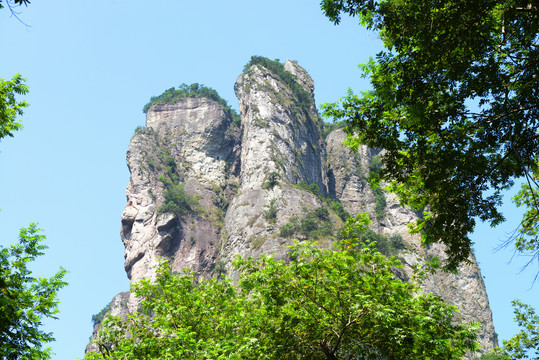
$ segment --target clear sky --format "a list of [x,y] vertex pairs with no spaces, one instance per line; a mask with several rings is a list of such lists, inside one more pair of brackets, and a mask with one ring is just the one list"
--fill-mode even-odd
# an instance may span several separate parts
[[[35,1],[27,8],[21,8],[20,18],[31,27],[26,27],[10,15],[7,9],[0,10],[0,33],[2,37],[2,54],[0,58],[0,77],[10,78],[19,71],[26,77],[31,92],[24,98],[31,103],[23,118],[24,129],[0,144],[0,245],[6,246],[16,241],[19,228],[34,220],[45,230],[49,251],[34,265],[35,275],[50,276],[62,265],[70,271],[67,280],[70,285],[61,291],[60,320],[46,322],[46,330],[54,332],[57,341],[52,344],[55,359],[67,360],[81,358],[91,332],[91,316],[103,308],[115,294],[128,289],[128,281],[123,268],[123,246],[119,234],[121,213],[125,204],[125,189],[129,179],[125,156],[131,135],[137,126],[144,125],[145,117],[141,110],[150,97],[178,84],[197,82],[213,88],[237,110],[238,106],[233,90],[234,82],[252,55],[295,60],[309,72],[316,83],[316,103],[332,102],[343,95],[349,86],[356,92],[368,87],[356,66],[380,49],[376,35],[361,28],[354,19],[347,19],[337,27],[323,17],[317,0],[231,1],[203,1],[163,0],[154,2],[134,0],[84,1],[63,0]],[[516,332],[510,301],[518,297],[539,309],[539,283],[530,289],[538,264],[518,275],[526,259],[518,258],[507,264],[513,254],[510,249],[493,254],[492,250],[517,225],[519,213],[508,205],[506,214],[510,221],[494,230],[482,225],[474,235],[478,259],[484,275],[497,331],[504,340]]]

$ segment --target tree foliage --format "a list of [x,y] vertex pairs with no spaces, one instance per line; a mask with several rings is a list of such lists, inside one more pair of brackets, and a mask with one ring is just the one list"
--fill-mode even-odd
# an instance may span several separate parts
[[[519,207],[523,207],[526,209],[524,213],[522,221],[514,237],[515,245],[517,251],[530,257],[528,264],[539,258],[539,204],[538,187],[539,173],[538,169],[534,169],[533,174],[526,183],[523,183],[520,190],[513,198],[514,203]],[[537,272],[534,281],[539,276],[539,272]]]
[[29,105],[26,101],[17,101],[16,95],[25,95],[28,91],[28,87],[24,83],[25,79],[19,74],[15,74],[10,81],[0,78],[0,139],[6,136],[13,137],[13,132],[22,129],[22,126],[17,117],[23,114],[23,109]]
[[521,331],[508,340],[503,342],[505,353],[512,359],[525,359],[532,358],[528,355],[535,355],[535,359],[539,359],[539,317],[531,306],[523,303],[518,300],[512,302],[514,308],[515,320],[521,329]]
[[373,88],[358,95],[348,94],[340,103],[326,106],[325,115],[347,121],[348,143],[354,149],[361,143],[388,150],[383,156],[384,168],[378,173],[381,178],[392,183],[392,189],[404,203],[416,210],[428,209],[427,215],[416,223],[415,232],[421,233],[425,243],[441,242],[447,245],[450,269],[455,269],[459,262],[468,258],[471,243],[468,235],[473,229],[477,218],[494,226],[505,219],[499,211],[502,191],[512,186],[514,177],[529,176],[536,167],[539,147],[539,59],[539,10],[536,2],[525,0],[474,0],[410,1],[322,0],[321,7],[330,20],[338,24],[342,14],[357,16],[361,24],[379,33],[386,49],[362,66]]
[[67,270],[62,268],[49,279],[32,277],[27,265],[43,254],[43,250],[47,248],[42,242],[46,237],[40,234],[40,230],[34,222],[29,227],[20,229],[20,238],[18,243],[7,248],[0,248],[0,359],[48,359],[51,355],[50,348],[44,348],[43,345],[54,340],[52,333],[47,333],[40,329],[44,318],[54,318],[58,311],[58,303],[57,292],[67,284],[63,280]]
[[521,331],[508,340],[503,341],[503,347],[494,349],[490,353],[482,355],[480,360],[506,360],[529,359],[539,359],[539,316],[535,313],[535,309],[528,305],[523,303],[519,300],[514,300],[512,303],[514,309],[515,321],[521,329]]
[[333,250],[318,248],[311,242],[297,243],[290,249],[291,259],[289,263],[265,256],[255,259],[238,259],[235,264],[240,283],[233,285],[230,280],[197,279],[193,273],[174,274],[165,262],[158,267],[156,282],[145,280],[133,285],[132,290],[141,302],[141,312],[130,315],[127,319],[108,316],[96,340],[102,351],[85,355],[87,359],[101,359],[103,355],[111,359],[309,359],[445,359],[461,359],[467,350],[476,351],[476,325],[470,326],[454,318],[455,307],[430,294],[419,294],[420,289],[415,279],[405,283],[396,278],[393,269],[401,266],[395,258],[387,259],[371,246],[357,247],[356,226],[349,220],[347,237]]

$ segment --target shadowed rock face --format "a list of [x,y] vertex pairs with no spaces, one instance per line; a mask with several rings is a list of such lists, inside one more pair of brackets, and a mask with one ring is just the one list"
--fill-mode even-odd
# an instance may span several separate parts
[[[322,123],[314,103],[314,83],[306,71],[294,62],[287,61],[284,69],[296,77],[297,82],[310,97],[307,101],[299,98],[297,93],[276,74],[260,65],[249,66],[239,77],[234,87],[238,99],[242,121],[241,129],[233,126],[226,110],[215,102],[204,98],[188,98],[169,104],[154,104],[148,112],[146,128],[135,132],[128,149],[127,161],[131,176],[126,192],[127,202],[122,218],[121,234],[125,247],[125,267],[128,277],[133,281],[154,276],[154,267],[162,256],[172,263],[175,271],[187,267],[206,277],[212,276],[217,263],[223,264],[231,276],[235,276],[230,264],[235,255],[254,256],[264,253],[286,259],[287,247],[294,238],[280,235],[280,227],[308,211],[325,205],[318,196],[297,186],[300,182],[317,185],[324,196],[340,201],[350,214],[367,211],[373,220],[371,228],[381,235],[400,235],[405,245],[399,256],[403,259],[406,271],[411,273],[411,267],[434,255],[443,257],[442,246],[421,247],[418,239],[409,235],[407,225],[416,219],[416,213],[402,207],[393,195],[385,193],[386,204],[383,216],[375,216],[376,197],[367,180],[371,162],[382,150],[362,147],[353,155],[342,144],[346,136],[342,130],[335,130],[324,139],[321,135]],[[486,351],[497,345],[486,291],[475,259],[471,259],[471,264],[462,266],[457,275],[438,273],[425,280],[424,287],[459,307],[465,320],[479,320],[483,325],[480,341]],[[196,199],[198,204],[180,217],[158,211],[164,202],[164,179],[172,173],[188,195]],[[330,209],[330,222],[335,230],[344,224],[342,220]],[[320,238],[321,246],[330,246],[332,237]],[[127,302],[129,311],[135,310],[136,302],[132,298]],[[270,206],[277,210],[273,217],[266,215]],[[268,186],[271,176],[275,180],[273,186]],[[293,236],[302,238],[299,232]]]

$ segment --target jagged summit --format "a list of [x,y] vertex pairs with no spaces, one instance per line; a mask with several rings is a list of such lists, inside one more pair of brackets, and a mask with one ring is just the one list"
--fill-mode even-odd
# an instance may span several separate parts
[[[442,249],[435,245],[427,251],[407,231],[407,224],[416,218],[415,213],[400,206],[397,200],[369,183],[367,174],[375,165],[379,150],[362,147],[353,155],[342,144],[345,136],[343,130],[334,130],[326,136],[321,135],[324,125],[317,112],[314,97],[314,82],[306,71],[295,62],[287,61],[283,64],[254,56],[234,85],[239,104],[241,124],[233,121],[233,115],[227,105],[205,97],[182,97],[170,102],[155,102],[147,108],[146,128],[137,130],[128,148],[127,161],[131,176],[126,192],[127,202],[122,218],[121,236],[125,246],[125,270],[132,282],[152,277],[159,257],[167,258],[175,271],[187,267],[206,277],[216,276],[226,271],[234,277],[230,262],[236,255],[247,256],[271,254],[284,259],[287,255],[287,247],[295,239],[317,239],[321,246],[329,246],[347,214],[367,211],[373,220],[371,236],[377,236],[403,259],[406,270],[433,255],[443,255]],[[472,258],[472,265],[463,265],[457,275],[435,274],[425,282],[425,287],[460,307],[464,318],[483,322],[480,342],[487,350],[497,345],[487,296],[478,266]]]

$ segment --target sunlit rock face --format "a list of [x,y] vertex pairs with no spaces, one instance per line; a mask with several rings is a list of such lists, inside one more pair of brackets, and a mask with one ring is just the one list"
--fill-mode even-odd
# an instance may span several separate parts
[[[154,277],[156,264],[163,259],[169,261],[176,272],[186,267],[205,277],[216,276],[216,272],[227,271],[230,276],[237,278],[230,262],[238,255],[253,256],[270,253],[285,260],[294,237],[305,239],[298,231],[292,236],[282,235],[281,227],[319,207],[328,207],[330,227],[336,230],[344,223],[321,197],[305,189],[305,185],[315,184],[323,197],[340,202],[349,213],[367,212],[372,219],[371,230],[385,236],[401,236],[403,245],[398,256],[404,261],[404,271],[411,275],[413,265],[423,263],[432,256],[443,258],[443,247],[436,245],[427,249],[421,246],[418,239],[408,234],[408,224],[418,218],[414,211],[401,207],[395,196],[384,192],[385,205],[382,213],[376,211],[376,196],[368,181],[368,175],[374,161],[383,150],[361,146],[355,154],[342,145],[345,135],[341,128],[322,136],[324,125],[317,112],[314,100],[314,83],[306,71],[294,62],[287,61],[283,69],[293,76],[298,86],[292,86],[279,75],[260,65],[248,66],[233,85],[240,104],[241,127],[233,125],[230,115],[225,108],[211,100],[203,98],[188,98],[169,104],[154,104],[147,113],[146,128],[137,130],[128,148],[127,163],[131,174],[126,193],[127,201],[121,220],[121,235],[125,248],[125,270],[131,281]],[[462,265],[457,275],[439,272],[424,280],[425,289],[458,306],[464,319],[483,323],[480,340],[484,352],[497,345],[488,298],[479,268],[472,257],[470,265]],[[183,185],[183,191],[196,201],[196,205],[180,216],[158,210],[164,203],[165,183],[172,173],[175,182]],[[319,239],[320,246],[330,247],[334,239],[331,235]],[[136,303],[132,296],[125,301],[128,311],[134,311]],[[273,215],[268,215],[271,208],[275,210]],[[121,303],[116,299],[112,305]]]
[[[122,216],[121,236],[125,246],[125,267],[128,277],[133,281],[153,276],[155,266],[161,257],[171,260],[174,269],[179,270],[186,267],[205,275],[211,272],[218,254],[218,244],[222,225],[217,217],[217,205],[219,196],[228,196],[228,184],[236,182],[235,169],[238,165],[239,143],[238,132],[229,130],[231,118],[222,106],[206,98],[187,98],[172,104],[156,104],[148,110],[146,128],[136,132],[132,139],[127,152],[127,162],[131,175],[126,193],[127,203]],[[163,203],[164,179],[168,173],[172,173],[184,186],[185,192],[198,199],[199,209],[179,218],[167,213],[157,211]]]

